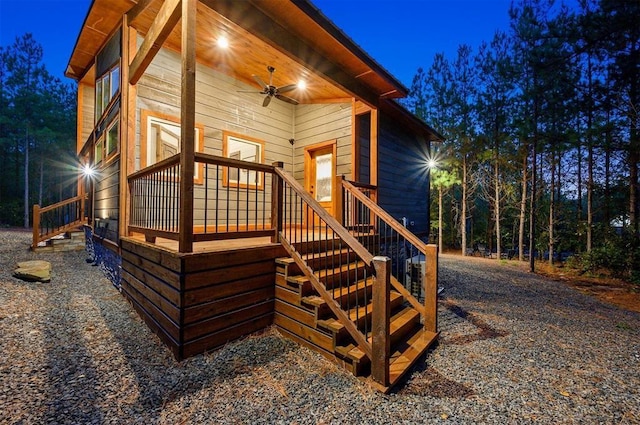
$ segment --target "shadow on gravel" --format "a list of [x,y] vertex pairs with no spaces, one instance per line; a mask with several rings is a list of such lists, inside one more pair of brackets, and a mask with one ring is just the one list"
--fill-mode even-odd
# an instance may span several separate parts
[[437,398],[449,398],[460,399],[469,397],[475,394],[473,390],[467,386],[449,379],[444,376],[433,367],[428,367],[422,371],[418,371],[409,382],[401,387],[397,394],[400,395],[408,395],[425,396]]
[[457,316],[469,322],[479,330],[477,334],[458,335],[447,337],[445,341],[446,344],[455,345],[459,345],[468,344],[473,342],[507,336],[509,333],[505,331],[495,329],[474,314],[467,311],[449,300],[444,299],[441,304],[441,305]]

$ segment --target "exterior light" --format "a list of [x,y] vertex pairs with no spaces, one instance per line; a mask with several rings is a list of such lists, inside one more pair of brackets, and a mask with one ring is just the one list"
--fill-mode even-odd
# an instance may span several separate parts
[[223,49],[227,49],[229,46],[229,41],[226,37],[222,36],[217,40],[217,46]]
[[85,164],[82,168],[82,173],[87,177],[92,177],[95,173],[95,169],[91,166],[89,164]]
[[436,169],[438,166],[438,164],[436,160],[432,158],[429,158],[427,162],[427,167],[430,169]]

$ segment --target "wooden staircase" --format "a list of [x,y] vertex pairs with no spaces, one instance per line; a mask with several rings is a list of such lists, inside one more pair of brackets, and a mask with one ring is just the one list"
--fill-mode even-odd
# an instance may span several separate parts
[[[343,323],[335,315],[325,299],[315,290],[313,284],[293,258],[278,258],[276,262],[276,283],[275,324],[284,335],[315,350],[344,367],[356,376],[367,377],[371,375],[371,360],[356,342]],[[373,297],[374,277],[368,272],[365,263],[357,258],[352,251],[332,248],[337,244],[325,240],[320,244],[297,244],[296,249],[336,303],[368,341],[372,340]],[[420,312],[410,305],[398,291],[391,289],[389,296],[390,318],[389,322],[390,346],[388,386],[372,382],[381,391],[388,392],[409,370],[437,338],[437,333],[426,330],[420,322]]]

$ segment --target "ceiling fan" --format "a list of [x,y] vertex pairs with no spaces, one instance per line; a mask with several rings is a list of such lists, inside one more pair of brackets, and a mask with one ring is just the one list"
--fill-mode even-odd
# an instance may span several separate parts
[[267,66],[267,70],[269,71],[269,84],[266,84],[258,75],[252,75],[253,78],[262,89],[259,93],[267,96],[265,96],[262,106],[264,107],[268,106],[273,97],[293,105],[299,105],[298,101],[282,94],[293,90],[297,88],[297,84],[291,84],[280,87],[273,86],[273,75],[275,68],[271,66]]

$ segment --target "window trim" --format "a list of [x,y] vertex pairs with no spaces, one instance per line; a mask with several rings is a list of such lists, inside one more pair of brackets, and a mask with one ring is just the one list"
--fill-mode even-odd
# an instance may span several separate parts
[[[263,140],[237,133],[228,131],[223,131],[223,143],[222,156],[226,158],[230,158],[231,152],[229,152],[229,142],[231,138],[238,141],[256,145],[259,150],[254,162],[258,164],[263,164],[265,155],[265,143]],[[223,187],[264,190],[264,176],[260,172],[256,171],[256,176],[258,180],[257,184],[247,183],[243,183],[243,179],[239,177],[237,181],[230,180],[228,167],[223,167]]]
[[[181,123],[178,117],[145,109],[141,109],[140,120],[140,170],[149,166],[147,158],[149,141],[148,134],[149,120],[154,119],[161,121],[167,121],[181,127]],[[196,122],[195,127],[196,133],[194,151],[204,153],[204,125]],[[194,183],[200,185],[204,183],[204,163],[196,163],[194,170]]]
[[[94,116],[95,123],[100,122],[105,114],[109,111],[109,107],[113,102],[114,99],[119,95],[121,83],[120,60],[119,60],[103,74],[100,77],[96,78],[94,90],[95,111]],[[114,86],[112,77],[116,70],[117,68],[118,74],[117,88],[114,92]],[[106,92],[105,90],[104,83],[108,76],[109,82]],[[100,99],[98,99],[98,86],[100,86]],[[109,93],[108,98],[105,100],[105,93]]]

